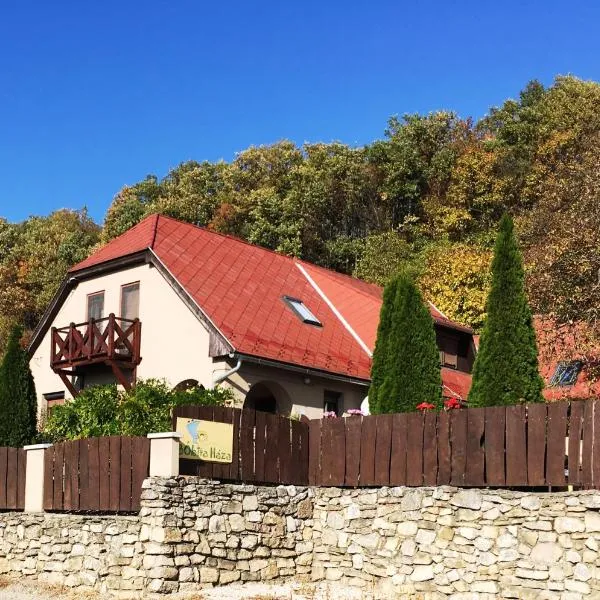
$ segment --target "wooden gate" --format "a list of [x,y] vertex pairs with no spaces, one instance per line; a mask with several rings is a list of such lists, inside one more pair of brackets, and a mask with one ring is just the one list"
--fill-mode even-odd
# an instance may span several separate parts
[[59,443],[45,450],[45,462],[44,509],[50,511],[130,512],[139,511],[142,481],[149,475],[149,461],[150,441],[144,437],[132,437],[110,436],[111,437],[91,438]]
[[173,420],[173,429],[175,430],[177,417],[182,417],[233,424],[234,429],[233,446],[233,462],[228,464],[206,462],[199,460],[180,459],[180,473],[185,474],[230,481],[304,485],[308,485],[308,424],[281,416],[252,410],[223,407],[189,406],[181,406],[174,409]]

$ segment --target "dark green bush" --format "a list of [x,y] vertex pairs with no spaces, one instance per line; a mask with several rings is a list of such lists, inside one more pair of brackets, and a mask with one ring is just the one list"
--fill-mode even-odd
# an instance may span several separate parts
[[150,379],[140,382],[129,392],[118,390],[116,385],[96,386],[84,389],[77,398],[53,409],[43,430],[44,438],[54,442],[69,439],[115,435],[145,436],[149,433],[172,430],[171,413],[173,407],[181,405],[224,405],[233,401],[233,393],[230,389],[218,388],[207,390],[200,388],[184,391],[171,390],[165,381]]
[[20,447],[35,442],[37,438],[37,401],[35,387],[29,364],[29,358],[26,351],[21,345],[23,331],[21,327],[15,326],[11,331],[5,353],[0,366],[0,446]]

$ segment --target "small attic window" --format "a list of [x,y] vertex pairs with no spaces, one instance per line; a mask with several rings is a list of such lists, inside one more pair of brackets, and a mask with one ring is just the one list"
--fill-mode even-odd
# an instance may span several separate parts
[[317,326],[322,327],[322,323],[318,319],[306,306],[300,299],[295,298],[287,296],[284,296],[283,299],[285,303],[289,306],[302,322],[308,324]]
[[550,380],[549,385],[552,386],[558,386],[560,387],[573,385],[576,381],[579,374],[583,366],[583,362],[579,360],[573,361],[562,361],[557,364],[556,369]]

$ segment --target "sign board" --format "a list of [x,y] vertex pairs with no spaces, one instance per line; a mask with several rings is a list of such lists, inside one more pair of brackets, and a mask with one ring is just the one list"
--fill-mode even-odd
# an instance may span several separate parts
[[233,437],[234,429],[232,424],[177,417],[176,431],[181,434],[179,453],[180,458],[201,460],[209,462],[231,463],[233,458]]

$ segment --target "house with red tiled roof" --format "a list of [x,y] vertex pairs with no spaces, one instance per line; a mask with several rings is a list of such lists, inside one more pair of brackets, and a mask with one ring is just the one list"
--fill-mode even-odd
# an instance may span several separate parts
[[[138,378],[164,378],[172,385],[231,386],[240,404],[269,411],[318,417],[325,409],[341,413],[360,406],[368,391],[372,355],[382,299],[382,288],[212,231],[160,215],[151,215],[71,269],[34,333],[30,347],[31,365],[42,408],[76,395],[85,386],[116,381],[127,389]],[[472,330],[448,319],[438,309],[430,305],[439,347],[444,396],[466,398],[475,351]]]

